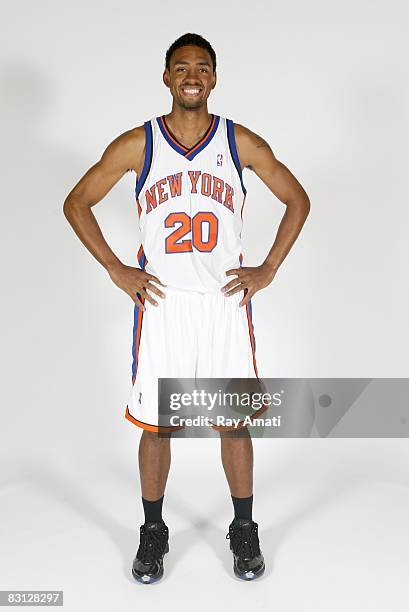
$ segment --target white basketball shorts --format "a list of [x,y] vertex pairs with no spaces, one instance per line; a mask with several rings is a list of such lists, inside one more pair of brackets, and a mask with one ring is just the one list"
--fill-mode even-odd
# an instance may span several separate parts
[[144,300],[145,312],[136,307],[133,334],[132,388],[124,416],[132,423],[149,431],[159,431],[158,422],[158,378],[258,378],[255,354],[255,342],[252,318],[251,303],[241,307],[239,303],[244,295],[242,291],[227,297],[218,289],[204,293],[167,287],[160,289],[167,294],[165,298],[153,296],[159,305],[155,306]]

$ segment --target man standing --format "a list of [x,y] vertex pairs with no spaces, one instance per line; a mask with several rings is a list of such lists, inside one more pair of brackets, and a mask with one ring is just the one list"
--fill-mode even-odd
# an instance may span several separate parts
[[[251,318],[251,299],[256,292],[270,284],[301,230],[310,208],[308,196],[293,174],[277,160],[266,141],[244,127],[208,111],[207,100],[216,83],[216,55],[210,43],[197,34],[185,34],[173,43],[167,52],[163,80],[173,98],[172,110],[122,134],[107,147],[99,162],[90,168],[66,198],[64,213],[83,244],[106,269],[113,282],[130,296],[135,304],[132,376],[132,389],[125,415],[129,421],[143,429],[139,447],[139,465],[145,521],[140,530],[140,543],[132,568],[133,576],[142,583],[156,582],[163,574],[163,556],[169,550],[168,529],[162,517],[162,506],[169,469],[171,428],[166,429],[166,437],[159,434],[157,396],[157,379],[161,377],[180,378],[258,378]],[[234,572],[240,579],[251,580],[261,575],[265,567],[259,544],[258,525],[252,519],[253,485],[253,452],[251,438],[246,428],[232,432],[219,427],[221,442],[221,456],[234,507],[234,518],[227,533],[234,559]],[[138,256],[140,269],[125,265],[115,255],[106,242],[91,210],[128,170],[134,170],[137,177],[135,193],[142,241]],[[255,267],[243,267],[241,248],[242,211],[246,195],[242,174],[243,167],[251,169],[286,206],[273,246],[262,264]]]

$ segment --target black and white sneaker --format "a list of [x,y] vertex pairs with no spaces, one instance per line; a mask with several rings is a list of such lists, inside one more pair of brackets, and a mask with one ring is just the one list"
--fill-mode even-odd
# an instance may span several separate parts
[[251,520],[245,519],[234,519],[229,528],[229,532],[226,536],[226,539],[230,539],[230,549],[233,553],[234,561],[234,572],[237,577],[244,580],[252,580],[259,577],[264,573],[265,567],[264,559],[259,547],[258,530],[258,524]]
[[132,575],[138,581],[144,584],[150,584],[160,580],[163,575],[163,555],[169,551],[169,546],[168,542],[169,534],[168,528],[164,522],[146,522],[140,528],[140,542],[138,550],[132,566]]

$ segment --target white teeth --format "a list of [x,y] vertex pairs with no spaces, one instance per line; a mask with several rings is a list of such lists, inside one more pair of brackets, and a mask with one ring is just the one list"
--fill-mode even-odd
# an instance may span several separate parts
[[192,94],[193,95],[198,94],[200,90],[198,89],[186,89],[186,87],[183,91],[188,94]]

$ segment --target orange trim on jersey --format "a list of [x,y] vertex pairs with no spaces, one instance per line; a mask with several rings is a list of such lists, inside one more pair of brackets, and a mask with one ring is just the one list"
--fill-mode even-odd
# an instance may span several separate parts
[[142,254],[143,250],[143,245],[141,244],[137,254],[138,263],[139,261],[139,260]]
[[[254,332],[250,314],[249,305],[250,304],[246,303],[246,309],[247,317],[249,332],[251,346],[252,350],[253,358],[253,363],[256,376],[259,379],[256,362],[255,351],[255,345]],[[243,255],[241,252],[239,256],[240,268],[242,265],[243,259]],[[244,206],[244,201],[243,204]]]
[[207,137],[208,135],[212,130],[216,121],[216,116],[214,115],[210,126],[200,141],[191,149],[187,151],[187,154],[192,154],[203,142]]
[[177,141],[170,132],[167,126],[166,122],[163,117],[160,117],[160,119],[162,123],[162,125],[168,136],[177,146],[183,149],[187,152],[189,152],[189,149]]
[[139,427],[145,430],[153,432],[170,433],[168,432],[179,430],[184,428],[184,426],[175,427],[155,426],[157,425],[148,424],[137,419],[130,414],[128,406],[126,406],[125,417],[128,420]]
[[255,350],[254,333],[252,323],[250,316],[249,307],[248,303],[246,303],[247,320],[248,322],[249,332],[252,351],[253,357],[253,362],[255,373],[257,378],[259,378],[256,363]]
[[164,116],[160,117],[161,122],[163,127],[166,132],[167,136],[171,139],[173,143],[184,151],[185,151],[184,156],[191,155],[199,147],[200,147],[207,138],[213,129],[216,121],[216,115],[214,115],[210,125],[203,136],[197,144],[193,147],[189,149],[184,145],[179,142],[171,133],[168,128]]
[[[135,349],[135,372],[137,373],[139,354],[139,350],[141,334],[143,315],[144,311],[143,310],[139,308],[138,313],[138,317],[136,334]],[[144,305],[145,298],[142,296],[140,296],[140,300]],[[133,384],[134,382],[135,378],[133,376]]]
[[[137,200],[137,207],[138,215],[140,218],[142,211],[142,209],[139,201],[139,197]],[[139,257],[139,254],[138,255]]]
[[147,424],[136,419],[129,413],[129,409],[126,405],[125,418],[128,420],[139,427],[140,427],[148,431],[154,432],[158,432],[159,428],[158,427],[153,425]]

